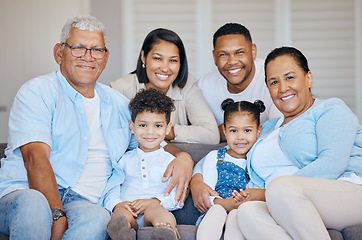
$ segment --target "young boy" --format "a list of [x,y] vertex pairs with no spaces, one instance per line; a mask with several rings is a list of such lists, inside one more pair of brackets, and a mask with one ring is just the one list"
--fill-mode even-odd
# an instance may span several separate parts
[[107,230],[110,236],[113,240],[124,239],[132,239],[131,228],[137,229],[143,226],[154,226],[153,233],[155,239],[179,239],[179,235],[176,228],[176,221],[173,215],[170,211],[182,208],[175,204],[175,188],[168,197],[164,195],[168,182],[164,183],[162,181],[163,174],[167,166],[175,157],[162,148],[166,145],[163,141],[165,137],[169,132],[171,127],[170,122],[170,115],[174,108],[172,100],[161,92],[153,89],[139,91],[129,105],[132,115],[129,125],[131,131],[134,135],[139,144],[138,148],[125,153],[118,163],[119,168],[124,170],[125,175],[125,179],[123,183],[110,191],[107,202],[119,203],[114,206],[111,219],[107,226]]

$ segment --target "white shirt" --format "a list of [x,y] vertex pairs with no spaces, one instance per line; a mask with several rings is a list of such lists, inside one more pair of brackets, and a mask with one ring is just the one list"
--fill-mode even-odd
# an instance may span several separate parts
[[279,127],[283,121],[279,121],[279,124],[276,125],[276,129],[272,132],[262,141],[257,145],[252,159],[251,164],[256,173],[265,181],[265,189],[269,183],[274,179],[280,176],[293,175],[300,169],[294,165],[290,159],[288,159],[281,149],[278,142],[278,137],[280,128]]
[[117,203],[124,201],[133,201],[139,199],[147,199],[156,198],[160,200],[163,207],[170,211],[182,208],[178,205],[175,205],[176,188],[174,188],[169,196],[163,196],[169,182],[162,183],[162,179],[163,175],[168,165],[175,157],[164,150],[161,143],[161,148],[152,152],[144,152],[138,148],[125,153],[118,163],[120,168],[125,172],[125,180],[121,185],[112,189],[108,194],[105,205],[107,209],[111,211]]
[[100,98],[95,90],[95,96],[92,98],[87,98],[83,97],[83,104],[89,132],[87,161],[85,167],[78,180],[76,185],[71,189],[86,198],[91,202],[96,203],[103,192],[106,183],[111,174],[112,170],[111,162],[102,130],[100,115]]
[[262,59],[256,59],[254,62],[255,69],[255,73],[254,77],[247,88],[243,91],[239,93],[235,94],[229,92],[227,88],[227,81],[217,70],[213,72],[207,74],[203,76],[199,79],[199,86],[214,115],[217,122],[218,126],[223,123],[223,112],[221,108],[221,104],[225,99],[230,98],[234,99],[234,101],[249,101],[253,103],[256,100],[262,100],[266,106],[266,110],[261,114],[261,124],[267,120],[281,116],[281,114],[278,110],[274,105],[272,101],[268,90],[265,82],[264,65]]
[[[217,156],[218,150],[213,150],[204,157],[202,168],[203,178],[204,184],[205,182],[208,186],[214,190],[217,182],[218,178],[217,166],[216,165],[218,161]],[[240,158],[235,158],[233,157],[227,153],[225,153],[224,161],[227,162],[231,162],[235,164],[245,170],[246,168],[246,159]],[[210,204],[214,206],[214,202],[215,196],[210,196]]]

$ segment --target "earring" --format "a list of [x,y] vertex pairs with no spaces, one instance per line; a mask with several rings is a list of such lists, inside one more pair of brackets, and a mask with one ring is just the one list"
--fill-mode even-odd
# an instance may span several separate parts
[[142,66],[144,69],[146,67],[144,63],[143,62]]

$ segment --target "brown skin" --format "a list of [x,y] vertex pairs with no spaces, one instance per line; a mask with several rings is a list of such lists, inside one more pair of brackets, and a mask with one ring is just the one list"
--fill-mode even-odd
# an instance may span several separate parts
[[[220,73],[225,79],[227,82],[227,86],[230,93],[239,93],[245,90],[252,80],[255,74],[255,70],[254,61],[256,57],[257,51],[256,45],[246,40],[245,36],[238,34],[231,35],[227,35],[219,37],[216,41],[215,46],[213,52],[214,61]],[[237,72],[229,72],[237,69],[241,70]]]
[[192,174],[194,162],[189,154],[180,150],[180,149],[176,147],[171,144],[167,144],[164,148],[166,151],[170,153],[176,157],[167,167],[162,179],[162,182],[167,182],[172,175],[172,177],[165,191],[165,195],[168,196],[174,187],[177,186],[175,201],[176,203],[180,202],[180,206],[183,206],[188,194],[189,185]]
[[[55,176],[51,165],[49,161],[51,149],[47,144],[39,142],[33,142],[25,145],[20,148],[27,173],[29,185],[30,188],[40,191],[47,199],[51,209],[56,208],[64,210],[63,206],[61,202]],[[93,59],[88,51],[84,57],[76,58],[72,56],[69,48],[63,48],[60,44],[56,44],[53,51],[55,60],[60,66],[60,70],[71,86],[85,97],[93,97],[95,84],[99,76],[103,70],[108,60],[108,51],[104,58],[99,60]],[[67,43],[72,46],[83,46],[89,48],[97,47],[101,48],[105,48],[103,33],[84,31],[77,29],[71,29],[70,36],[67,40]],[[62,217],[58,220],[53,222],[51,233],[51,239],[61,239],[68,226],[66,217]]]
[[138,225],[135,219],[140,213],[144,212],[144,225],[147,226],[155,226],[155,225],[168,223],[175,227],[176,225],[176,221],[173,215],[163,207],[158,199],[152,198],[154,199],[139,199],[131,202],[127,201],[119,203],[114,207],[112,216],[110,222],[116,215],[123,215],[127,218],[128,222],[128,227],[136,230],[138,229]]
[[[20,148],[27,173],[29,188],[37,190],[43,194],[47,199],[51,209],[55,208],[59,209],[64,210],[59,194],[57,184],[52,167],[49,161],[50,153],[51,150],[49,145],[39,142],[32,142],[24,145]],[[60,217],[58,221],[53,221],[51,232],[51,239],[61,239],[64,233],[68,229],[67,221],[67,217]]]
[[[54,57],[56,61],[60,66],[60,70],[71,86],[85,97],[90,98],[94,97],[94,87],[98,79],[105,67],[109,56],[109,52],[108,50],[104,58],[100,59],[91,58],[90,51],[87,51],[86,55],[80,58],[73,57],[71,54],[71,50],[67,47],[62,47],[59,43],[54,46]],[[103,34],[99,32],[93,32],[85,31],[73,28],[70,32],[70,37],[65,41],[71,46],[80,46],[88,48],[105,48],[105,44]]]
[[211,207],[209,196],[219,196],[219,194],[218,193],[203,182],[203,175],[198,173],[193,176],[191,182],[190,186],[193,199],[194,203],[194,205],[197,209],[199,212],[204,213]]
[[234,209],[237,209],[241,203],[242,202],[239,202],[232,196],[226,199],[215,198],[214,203],[214,204],[218,204],[222,206],[225,210],[230,211]]
[[[217,38],[213,52],[213,56],[215,65],[217,66],[218,70],[227,82],[227,88],[230,93],[239,93],[245,90],[248,86],[252,80],[255,74],[255,70],[254,61],[256,59],[257,51],[256,45],[246,40],[245,36],[238,34],[230,34],[232,35],[227,35]],[[220,141],[225,143],[226,138],[224,133],[222,129],[222,123],[219,127]],[[232,73],[228,71],[231,71],[238,69],[242,69],[236,73]]]
[[299,116],[310,108],[314,104],[314,99],[309,90],[312,86],[313,80],[311,72],[306,72],[299,66],[294,58],[288,55],[284,55],[276,58],[268,63],[267,68],[266,66],[267,86],[271,97],[275,105],[284,116],[284,120],[283,124],[287,123]]
[[[310,108],[313,104],[314,100],[309,90],[312,86],[313,80],[311,72],[305,72],[298,64],[294,58],[288,55],[284,55],[276,58],[268,63],[266,67],[266,76],[268,89],[275,105],[284,116],[284,120],[283,124],[286,124],[299,116]],[[242,202],[251,201],[265,201],[265,189],[257,189],[253,188],[249,190],[248,186],[245,190],[241,190],[240,193],[234,192],[233,195],[235,199]]]

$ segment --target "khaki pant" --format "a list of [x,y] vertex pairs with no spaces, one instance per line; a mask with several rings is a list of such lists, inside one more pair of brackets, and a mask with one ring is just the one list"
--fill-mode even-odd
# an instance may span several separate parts
[[310,178],[292,176],[278,177],[270,183],[266,191],[266,202],[255,201],[241,204],[238,210],[238,221],[241,232],[248,239],[303,239],[301,240],[316,239],[321,240],[330,238],[326,228],[330,228],[338,230],[342,230],[346,227],[362,223],[362,185],[351,183],[345,181]]
[[237,215],[237,210],[235,209],[231,211],[227,214],[225,209],[220,205],[216,204],[210,208],[202,220],[198,228],[197,233],[197,240],[218,240],[221,238],[225,224],[224,239],[227,240],[245,240],[241,233],[238,226]]

